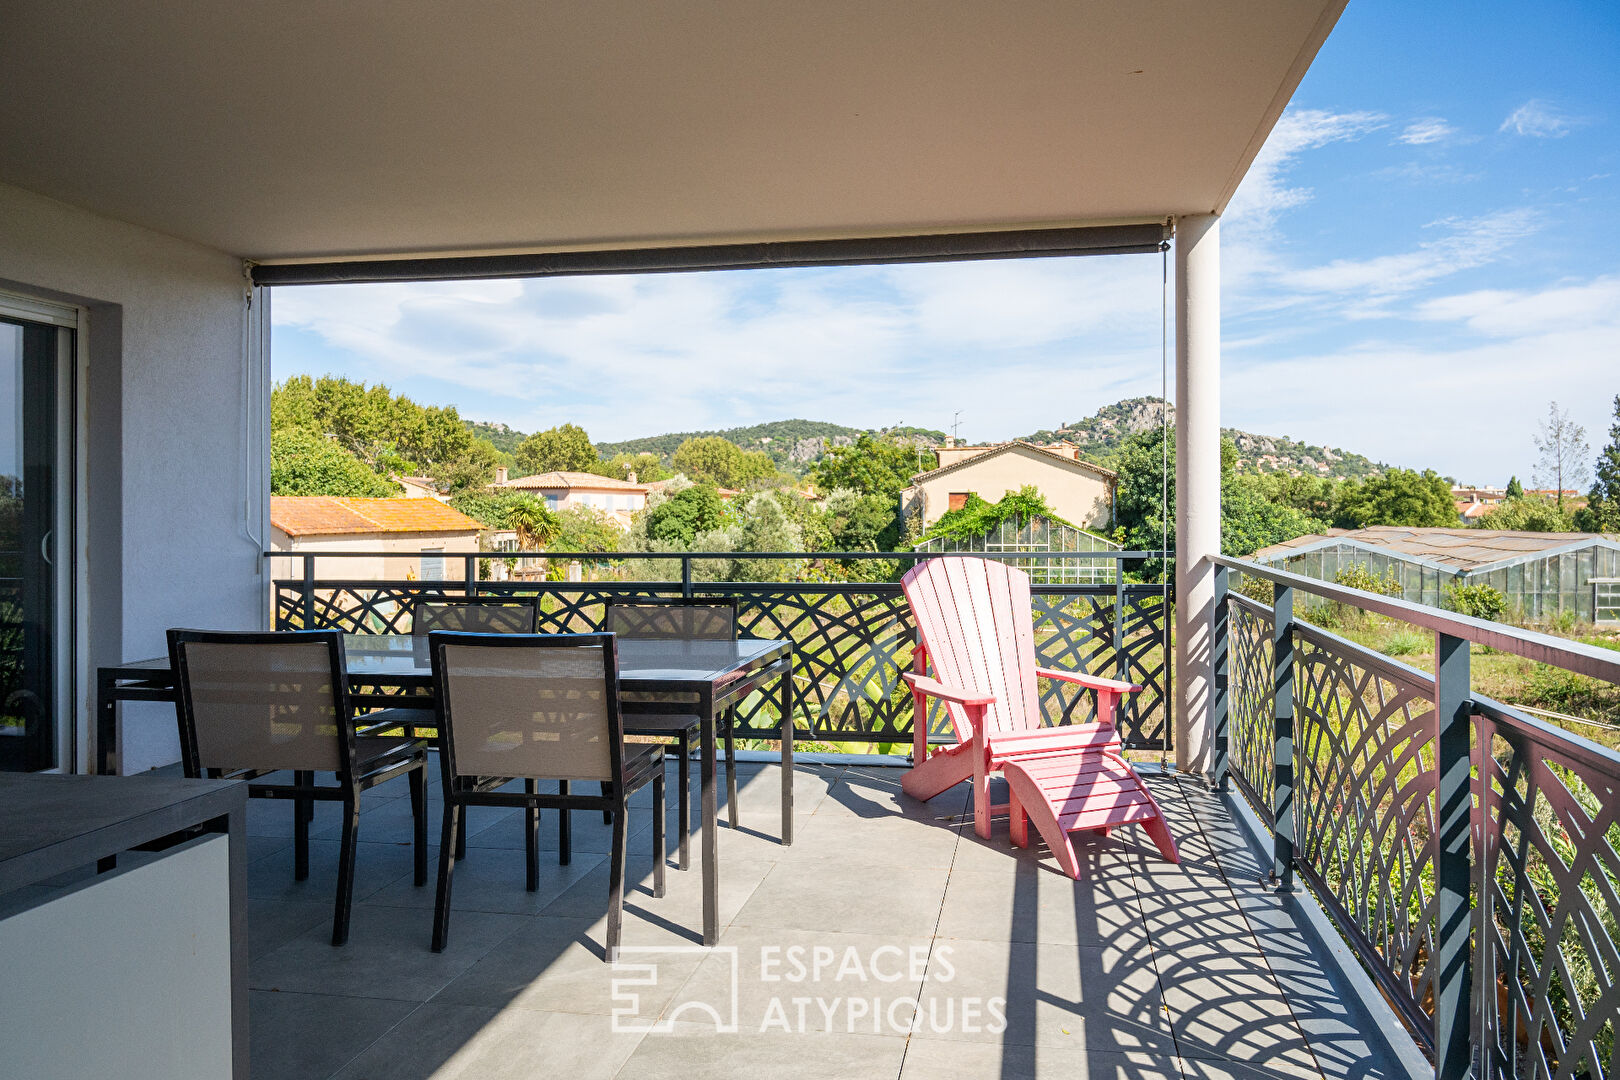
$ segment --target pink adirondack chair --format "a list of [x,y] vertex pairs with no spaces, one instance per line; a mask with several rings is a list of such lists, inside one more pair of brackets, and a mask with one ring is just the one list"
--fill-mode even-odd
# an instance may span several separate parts
[[[993,812],[1009,811],[1013,842],[1026,843],[1026,820],[1033,821],[1069,875],[1078,878],[1079,867],[1067,834],[1073,829],[1109,830],[1122,823],[1141,822],[1169,861],[1178,861],[1175,847],[1152,796],[1120,754],[1121,745],[1112,721],[1122,696],[1142,689],[1133,684],[1081,673],[1042,668],[1036,664],[1028,574],[999,562],[970,558],[944,558],[922,562],[902,577],[902,587],[918,627],[920,639],[911,672],[904,675],[912,690],[916,713],[913,766],[902,779],[903,791],[924,801],[972,777],[975,832],[988,838]],[[1057,679],[1097,691],[1097,721],[1058,727],[1042,727],[1037,678]],[[926,698],[943,701],[959,741],[928,754]],[[988,777],[1002,771],[1013,793],[1010,804],[990,805]],[[930,662],[937,679],[927,676]]]

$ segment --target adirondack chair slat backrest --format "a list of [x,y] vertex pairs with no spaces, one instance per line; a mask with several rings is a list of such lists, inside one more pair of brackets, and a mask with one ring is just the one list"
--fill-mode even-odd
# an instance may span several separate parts
[[[940,558],[919,564],[902,577],[902,588],[917,621],[919,632],[938,679],[948,685],[994,694],[998,700],[986,710],[985,724],[989,732],[1021,730],[1041,726],[1028,575],[1002,563],[972,558]],[[964,711],[953,705],[949,711],[961,737],[968,736]]]

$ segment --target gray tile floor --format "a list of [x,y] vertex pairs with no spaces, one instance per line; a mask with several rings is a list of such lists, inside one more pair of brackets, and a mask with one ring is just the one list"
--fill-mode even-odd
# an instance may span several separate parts
[[[900,770],[802,764],[797,771],[796,845],[777,844],[780,773],[774,765],[743,766],[739,830],[720,830],[722,948],[701,949],[698,870],[670,871],[667,897],[650,896],[650,800],[642,793],[633,823],[624,959],[646,967],[642,983],[602,962],[608,835],[597,814],[575,813],[572,865],[544,856],[539,891],[525,892],[518,811],[476,813],[466,861],[458,865],[449,949],[428,950],[433,891],[410,883],[409,820],[403,781],[366,797],[351,940],[343,949],[328,945],[335,842],[327,808],[318,814],[310,880],[292,881],[289,806],[256,802],[251,813],[252,1065],[259,1080],[562,1077],[922,1078],[1397,1077],[1364,1015],[1340,996],[1281,901],[1259,885],[1262,864],[1219,799],[1188,778],[1149,776],[1181,846],[1182,864],[1168,865],[1132,830],[1083,844],[1084,880],[1071,883],[1044,851],[1014,852],[1002,825],[984,842],[965,821],[966,788],[922,805],[900,794]],[[541,833],[554,853],[556,814],[544,812]]]

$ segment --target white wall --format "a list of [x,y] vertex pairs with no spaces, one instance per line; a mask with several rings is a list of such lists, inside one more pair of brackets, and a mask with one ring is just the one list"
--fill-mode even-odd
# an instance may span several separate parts
[[[162,654],[165,629],[172,626],[247,628],[262,625],[263,593],[258,537],[263,538],[267,504],[263,434],[263,373],[247,307],[241,261],[229,255],[90,213],[0,184],[0,287],[89,306],[89,416],[81,418],[88,441],[88,618],[91,665]],[[126,707],[125,769],[132,772],[178,758],[173,710],[159,706]],[[81,686],[81,706],[94,691]]]
[[217,1080],[232,1073],[232,1010],[229,840],[217,835],[172,850],[149,862],[121,872],[98,876],[90,884],[0,921],[0,1016],[0,1055],[9,1076],[34,1080],[81,1080],[90,1076],[131,1080]]

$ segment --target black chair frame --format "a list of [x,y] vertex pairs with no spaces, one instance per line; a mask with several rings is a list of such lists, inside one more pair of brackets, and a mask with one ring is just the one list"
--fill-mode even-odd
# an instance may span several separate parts
[[[417,887],[427,884],[426,742],[411,740],[370,758],[363,755],[366,735],[355,728],[366,716],[355,717],[348,689],[342,633],[337,630],[254,632],[222,632],[175,629],[168,630],[169,654],[178,692],[176,698],[183,766],[186,777],[248,780],[250,798],[293,800],[295,881],[309,878],[309,829],[316,801],[338,801],[344,805],[332,945],[344,945],[348,939],[356,861],[361,793],[404,774],[408,777],[413,820],[414,878]],[[201,765],[185,647],[189,643],[259,645],[279,645],[302,642],[326,644],[332,665],[333,706],[339,721],[340,760],[349,767],[335,770],[336,786],[317,786],[314,771],[294,771],[293,784],[256,782],[280,769],[226,771]]]
[[[678,868],[684,870],[690,866],[690,772],[691,750],[699,740],[701,717],[637,711],[635,701],[625,702],[625,729],[628,734],[658,737],[675,740],[678,771]],[[714,596],[672,597],[608,596],[604,602],[603,626],[611,625],[611,606],[617,603],[641,607],[664,606],[670,607],[693,606],[730,608],[732,636],[735,641],[739,609],[738,598]],[[727,790],[727,810],[729,825],[734,829],[740,826],[736,771],[735,708],[727,708],[719,719],[717,735],[723,739]]]
[[[622,914],[628,838],[629,796],[650,782],[653,789],[653,895],[661,898],[665,894],[666,812],[662,747],[650,746],[626,756],[618,686],[618,662],[614,634],[555,635],[478,634],[434,630],[428,637],[435,690],[435,712],[440,734],[439,752],[444,801],[432,950],[439,953],[446,947],[454,865],[461,856],[456,843],[465,806],[521,807],[525,812],[526,889],[538,890],[538,844],[539,810],[550,807],[560,811],[559,862],[568,863],[568,813],[572,810],[601,810],[613,826],[609,873],[609,909],[605,959],[616,961],[622,929]],[[450,698],[443,650],[446,645],[470,645],[493,648],[601,648],[610,744],[611,780],[602,781],[600,795],[573,794],[563,779],[556,794],[537,792],[536,778],[525,777],[524,792],[499,791],[512,777],[461,776],[457,771],[454,744],[454,710]]]

